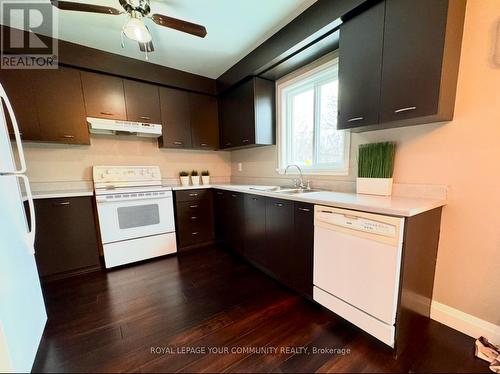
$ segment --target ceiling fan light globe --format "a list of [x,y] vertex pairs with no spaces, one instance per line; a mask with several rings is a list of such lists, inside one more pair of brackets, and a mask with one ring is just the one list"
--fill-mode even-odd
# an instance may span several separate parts
[[130,18],[124,26],[123,28],[123,32],[127,38],[143,43],[149,43],[152,39],[151,35],[149,31],[141,19],[135,18]]

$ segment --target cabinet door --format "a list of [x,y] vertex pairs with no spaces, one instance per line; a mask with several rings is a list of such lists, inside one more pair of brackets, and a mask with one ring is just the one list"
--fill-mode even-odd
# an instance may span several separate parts
[[81,72],[82,84],[84,95],[87,117],[94,117],[111,119],[126,120],[126,112],[123,79],[107,75],[85,72]]
[[380,119],[382,123],[432,115],[438,112],[439,93],[448,4],[448,0],[387,0],[384,37],[381,100],[381,110]]
[[95,222],[91,197],[78,197],[65,199],[43,199],[35,200],[37,231],[35,246],[35,254],[39,272],[41,276],[45,276],[74,271],[81,269],[99,267],[99,258]]
[[293,288],[302,294],[312,299],[313,285],[313,256],[314,234],[314,206],[310,204],[295,202],[294,205],[294,244],[292,270]]
[[254,86],[254,80],[252,79],[233,89],[224,95],[221,105],[222,135],[222,142],[221,147],[226,148],[239,147],[247,145],[255,144],[255,119]]
[[225,224],[226,224],[225,220],[226,202],[228,193],[229,192],[217,189],[213,191],[214,213],[215,239],[221,241],[226,240],[226,234],[227,230]]
[[84,100],[80,76],[80,72],[74,69],[63,67],[53,70],[38,70],[33,72],[33,84],[40,129],[40,140],[73,144],[90,144],[89,133],[86,120]]
[[211,96],[196,94],[190,94],[190,107],[191,129],[193,148],[208,149],[217,150],[219,145],[218,108],[217,98]]
[[244,217],[243,215],[244,209],[243,199],[244,195],[236,192],[229,192],[227,200],[225,205],[226,207],[225,217],[224,221],[226,229],[226,235],[227,241],[231,248],[240,254],[244,254],[244,239],[243,235],[244,233],[243,227]]
[[293,264],[295,260],[293,256],[294,220],[294,210],[292,201],[276,199],[267,199],[266,208],[266,239],[269,250],[267,251],[270,270],[280,281],[289,286],[293,286]]
[[[32,74],[30,70],[0,70],[0,81],[6,92],[15,114],[21,134],[22,140],[40,140],[40,132],[36,106],[29,104],[34,102],[34,96],[32,84]],[[4,111],[6,115],[7,123],[10,135],[13,136],[13,132],[11,120],[4,106]]]
[[379,120],[380,90],[381,78],[385,2],[380,2],[342,25],[340,30],[339,51],[339,104],[338,129],[346,129],[361,126],[377,124]]
[[150,84],[128,80],[124,80],[125,101],[126,103],[127,119],[131,121],[160,124],[161,120],[159,90],[157,86]]
[[266,240],[266,198],[261,196],[245,194],[244,203],[244,250],[245,256],[256,264],[264,268],[269,270],[271,266],[268,260],[269,259],[267,251]]
[[192,144],[190,118],[189,97],[189,93],[183,91],[161,87],[160,90],[161,117],[162,129],[162,137],[159,138],[160,147],[167,148],[191,148]]

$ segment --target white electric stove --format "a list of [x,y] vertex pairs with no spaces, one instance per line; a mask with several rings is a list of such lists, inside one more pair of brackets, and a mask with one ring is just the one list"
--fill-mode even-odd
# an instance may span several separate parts
[[93,166],[93,172],[94,186],[96,198],[99,224],[106,267],[109,268],[177,252],[172,192],[170,187],[162,187],[161,173],[158,166]]

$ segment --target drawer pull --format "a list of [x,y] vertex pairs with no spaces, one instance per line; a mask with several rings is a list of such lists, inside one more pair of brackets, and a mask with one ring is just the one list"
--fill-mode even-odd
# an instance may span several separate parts
[[190,197],[194,197],[198,196],[198,193],[190,193],[189,195]]
[[68,201],[64,202],[61,202],[53,203],[54,206],[69,206],[70,204],[70,202],[66,202]]
[[110,112],[106,112],[102,111],[99,113],[103,115],[107,115],[110,116],[114,114]]
[[364,119],[364,117],[353,117],[355,118],[348,119],[347,122],[354,122],[359,121]]
[[255,201],[258,201],[258,198],[252,197],[251,199]]
[[203,147],[207,147],[209,145],[206,143],[201,143],[202,148]]
[[221,192],[217,192],[217,195],[221,196],[224,194]]
[[191,205],[188,207],[193,208],[198,208],[198,205]]
[[174,141],[173,144],[176,145],[182,145],[185,144],[181,141]]
[[62,138],[68,139],[72,139],[76,137],[72,135],[63,135]]
[[200,233],[198,232],[192,232],[192,235],[197,235]]
[[407,107],[398,109],[393,112],[395,113],[400,113],[410,111],[417,109],[417,107],[413,106],[411,107]]
[[275,203],[275,206],[278,207],[282,207],[285,205],[282,203]]
[[243,138],[242,143],[247,143],[250,141],[248,139],[244,139]]
[[147,116],[141,116],[138,118],[146,120],[150,120],[151,118]]
[[235,194],[230,195],[234,198],[239,197],[237,196],[239,195]]
[[306,208],[303,208],[299,207],[298,210],[306,212],[310,212],[310,209]]
[[190,219],[193,220],[195,220],[199,218],[196,216],[191,216]]

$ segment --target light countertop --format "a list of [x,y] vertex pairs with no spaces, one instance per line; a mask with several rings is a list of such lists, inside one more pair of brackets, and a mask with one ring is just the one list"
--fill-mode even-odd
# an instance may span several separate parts
[[189,186],[172,186],[173,190],[216,188],[236,192],[251,193],[251,194],[315,204],[375,213],[406,217],[413,216],[445,205],[447,200],[398,196],[393,196],[387,197],[329,191],[323,191],[295,194],[287,194],[274,191],[266,191],[265,188],[270,186],[246,185],[215,184],[211,185]]
[[[446,200],[441,199],[419,198],[414,197],[394,196],[387,197],[329,191],[323,191],[295,194],[288,194],[264,190],[273,186],[216,184],[209,185],[189,186],[164,186],[170,187],[175,191],[214,188],[230,191],[246,193],[257,195],[315,204],[375,213],[406,217],[412,216],[446,205]],[[33,197],[36,199],[55,198],[65,198],[87,196],[93,196],[93,190],[85,188],[83,189],[53,190],[51,191],[33,191]]]
[[93,190],[87,189],[73,189],[69,190],[62,190],[40,191],[36,190],[32,191],[33,197],[35,199],[60,198],[80,197],[87,196],[93,196],[94,193]]

